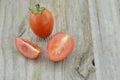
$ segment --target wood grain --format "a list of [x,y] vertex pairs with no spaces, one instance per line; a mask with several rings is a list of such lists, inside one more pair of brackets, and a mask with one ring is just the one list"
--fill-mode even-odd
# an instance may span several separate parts
[[[53,1],[47,0],[0,0],[0,80],[51,80],[96,80],[95,73],[95,68],[92,63],[94,59],[93,54],[93,47],[91,30],[90,21],[89,8],[88,4],[88,0],[51,0]],[[46,38],[48,39],[43,39],[39,38],[33,34],[29,26],[29,14],[28,7],[33,7],[35,3],[39,3],[43,4],[40,6],[44,6],[48,8],[52,13],[55,21],[53,33],[52,32],[51,36],[56,33],[62,31],[63,31],[71,35],[75,40],[75,46],[74,50],[70,56],[66,59],[63,61],[58,63],[54,63],[49,60],[46,55],[45,49],[47,42],[48,41],[50,37]],[[30,60],[25,58],[21,55],[19,53],[16,49],[14,41],[15,36],[19,36],[35,43],[42,48],[43,52],[41,56],[36,60]]]
[[120,59],[120,53],[119,55],[120,49],[120,37],[119,39],[120,33],[120,4],[120,0],[91,0],[90,2],[89,0],[89,5],[91,21],[92,32],[94,48],[95,57],[96,71],[97,80],[120,80],[120,67],[119,63]]

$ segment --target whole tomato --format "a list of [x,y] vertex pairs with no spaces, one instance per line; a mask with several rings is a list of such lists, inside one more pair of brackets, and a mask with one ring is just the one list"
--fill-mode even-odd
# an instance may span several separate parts
[[33,32],[39,37],[44,38],[48,36],[52,33],[54,22],[53,17],[51,13],[48,9],[42,7],[41,8],[39,4],[36,4],[36,10],[31,10],[30,8],[31,12],[29,16],[29,20],[30,26]]

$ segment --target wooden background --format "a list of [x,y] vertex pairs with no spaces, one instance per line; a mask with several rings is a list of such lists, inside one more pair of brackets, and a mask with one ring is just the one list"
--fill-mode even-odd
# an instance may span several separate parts
[[[119,39],[120,33],[120,0],[0,0],[0,80],[120,80],[120,67],[119,63],[120,59],[120,37]],[[52,62],[47,58],[45,50],[46,44],[50,37],[46,38],[48,39],[43,39],[39,38],[33,34],[30,28],[29,23],[29,12],[28,8],[33,6],[37,3],[39,3],[47,8],[51,11],[54,17],[55,24],[54,25],[54,29],[51,35],[51,36],[56,33],[62,31],[63,31],[71,35],[75,40],[75,46],[74,50],[70,56],[68,58],[61,62],[57,63]],[[41,56],[36,60],[30,60],[25,58],[16,50],[15,43],[15,36],[20,36],[25,39],[26,39],[35,43],[42,48],[43,52]]]

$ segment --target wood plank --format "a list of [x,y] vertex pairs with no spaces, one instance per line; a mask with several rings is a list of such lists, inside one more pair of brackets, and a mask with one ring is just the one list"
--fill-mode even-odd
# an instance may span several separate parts
[[120,53],[119,55],[120,49],[120,37],[119,39],[120,33],[120,12],[119,8],[120,10],[119,4],[120,6],[120,1],[118,0],[92,0],[90,1],[89,2],[89,7],[91,19],[92,34],[93,38],[94,50],[95,61],[96,67],[96,72],[97,80],[120,80],[120,75],[119,77],[120,71],[120,67],[119,63],[120,59]]
[[[92,64],[93,58],[94,60],[93,53],[93,47],[91,31],[90,20],[88,2],[87,0],[74,0],[76,1],[70,0],[52,0],[54,1],[46,0],[11,0],[0,0],[0,23],[1,21],[0,28],[0,63],[1,61],[0,68],[0,80],[51,80],[95,80],[95,68]],[[28,7],[33,6],[33,4],[37,3],[37,2],[41,3],[43,7],[44,6],[47,7],[53,14],[55,20],[54,29],[52,35],[60,31],[63,31],[69,34],[74,37],[75,41],[75,48],[71,55],[68,58],[61,62],[57,63],[52,62],[47,58],[45,48],[47,42],[50,37],[44,40],[44,39],[39,38],[33,34],[29,26],[28,17],[29,14]],[[43,51],[42,55],[36,60],[31,60],[27,59],[20,55],[18,51],[16,49],[14,41],[15,36],[17,36],[21,34],[22,33],[23,33],[21,37],[31,41],[35,43],[41,47]]]

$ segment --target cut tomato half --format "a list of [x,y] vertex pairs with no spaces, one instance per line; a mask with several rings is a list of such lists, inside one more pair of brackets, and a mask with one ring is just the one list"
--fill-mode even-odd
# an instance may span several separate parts
[[72,52],[74,48],[74,39],[70,36],[67,34],[63,32],[58,32],[60,33],[55,34],[49,41],[46,48],[47,54],[50,60],[54,61],[55,62],[62,61],[63,60],[70,55],[71,51]]
[[38,57],[41,53],[41,49],[36,45],[31,42],[21,38],[17,37],[16,36],[15,41],[17,50],[25,57],[27,58],[34,59]]

